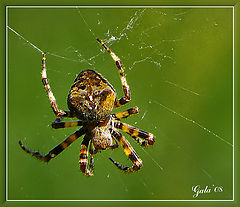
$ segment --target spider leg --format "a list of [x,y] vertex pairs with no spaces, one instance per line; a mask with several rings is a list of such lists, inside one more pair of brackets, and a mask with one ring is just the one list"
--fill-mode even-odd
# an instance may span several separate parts
[[89,170],[92,174],[93,175],[94,162],[94,158],[92,157],[98,152],[95,150],[93,150],[93,143],[91,139],[91,141],[89,150],[90,154],[90,161]]
[[85,136],[81,144],[80,155],[79,162],[80,166],[80,170],[86,175],[89,176],[93,176],[93,164],[94,160],[93,157],[93,153],[92,146],[90,146],[90,161],[89,170],[88,167],[88,147],[90,139],[89,140],[87,136]]
[[83,124],[83,122],[81,121],[65,122],[61,122],[61,118],[57,118],[52,124],[52,128],[56,129],[63,128],[67,128],[71,127],[82,126]]
[[[120,129],[124,131],[134,138],[137,142],[143,146],[146,146],[153,145],[155,141],[155,138],[153,134],[147,132],[136,128],[130,125],[123,123],[119,121],[114,121],[114,127],[118,129]],[[142,140],[143,139],[145,140]]]
[[107,51],[111,56],[116,63],[116,65],[119,71],[121,77],[121,81],[123,88],[124,94],[125,96],[117,100],[116,101],[114,107],[116,108],[121,106],[129,102],[130,100],[130,89],[127,83],[126,78],[124,71],[124,69],[122,65],[121,61],[106,45],[99,39],[96,40],[102,44],[102,45]]
[[111,129],[111,132],[114,137],[119,141],[122,146],[125,153],[129,158],[132,161],[133,165],[134,166],[130,167],[124,166],[120,164],[111,158],[109,158],[118,168],[126,172],[131,172],[136,171],[140,169],[142,165],[142,161],[138,156],[130,144],[124,136],[119,132],[117,130]]
[[65,149],[78,138],[84,134],[85,132],[85,128],[82,127],[82,128],[78,130],[67,138],[61,143],[54,148],[45,155],[43,155],[38,152],[33,152],[28,149],[23,145],[21,141],[19,141],[19,144],[22,149],[27,153],[35,157],[40,160],[45,162],[49,162],[51,159],[55,157]]
[[74,115],[69,111],[65,111],[58,109],[58,106],[55,98],[52,92],[47,78],[46,63],[46,55],[44,52],[42,60],[42,81],[49,98],[50,102],[51,102],[51,106],[56,116],[61,117],[73,117]]
[[134,114],[136,114],[140,111],[139,110],[137,106],[129,109],[128,109],[125,111],[120,112],[112,114],[112,117],[118,120],[123,119],[121,118],[126,118]]

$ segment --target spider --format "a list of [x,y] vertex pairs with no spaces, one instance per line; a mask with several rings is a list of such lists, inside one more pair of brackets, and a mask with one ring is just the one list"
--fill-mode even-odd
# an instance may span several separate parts
[[[140,145],[145,146],[153,145],[155,141],[154,135],[145,131],[136,128],[127,124],[120,122],[121,119],[129,117],[131,115],[138,113],[138,107],[134,107],[124,111],[112,114],[111,115],[112,110],[126,104],[130,101],[130,90],[127,82],[122,64],[119,58],[99,39],[96,40],[104,47],[114,60],[120,74],[124,95],[125,96],[117,100],[115,90],[109,82],[100,74],[95,71],[90,69],[82,71],[76,78],[69,92],[67,102],[69,111],[64,111],[59,109],[55,98],[52,92],[47,78],[46,67],[46,53],[43,54],[42,63],[42,81],[49,98],[51,105],[53,111],[57,117],[51,126],[55,129],[82,126],[81,128],[68,137],[61,143],[54,148],[45,155],[31,151],[24,146],[20,140],[19,143],[20,147],[27,153],[44,162],[48,162],[59,154],[71,144],[80,137],[85,134],[81,145],[79,162],[81,171],[88,176],[93,176],[93,157],[98,151],[109,149],[114,149],[118,147],[118,141],[121,145],[125,153],[131,161],[133,165],[130,167],[121,165],[111,158],[109,158],[118,168],[126,172],[131,172],[139,170],[142,165],[142,161],[128,141],[118,130],[119,129],[124,131],[136,140]],[[62,122],[63,118],[76,118],[80,121]],[[90,155],[90,159],[88,156],[88,151]]]

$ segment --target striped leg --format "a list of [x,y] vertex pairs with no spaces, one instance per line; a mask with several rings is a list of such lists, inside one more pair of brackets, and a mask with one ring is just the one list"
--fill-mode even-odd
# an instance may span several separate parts
[[125,153],[129,158],[132,161],[133,165],[132,167],[126,167],[113,160],[112,158],[109,158],[118,168],[126,172],[131,172],[136,171],[140,169],[142,165],[142,161],[138,156],[130,144],[123,135],[119,132],[113,129],[111,129],[111,132],[114,137],[119,141],[122,146]]
[[121,77],[121,82],[123,87],[124,95],[126,95],[115,102],[115,108],[119,107],[129,102],[130,100],[130,89],[127,83],[126,78],[124,71],[124,69],[122,65],[121,61],[107,46],[99,39],[96,40],[102,44],[102,45],[108,52],[116,63],[118,69]]
[[112,113],[112,117],[118,120],[120,120],[120,119],[129,117],[130,115],[137,114],[139,111],[138,107],[134,107],[132,108],[131,108],[125,111],[120,112],[113,114]]
[[71,135],[61,143],[54,148],[46,155],[42,155],[38,152],[33,152],[28,149],[23,145],[21,141],[19,141],[19,144],[22,149],[29,154],[35,157],[40,160],[45,162],[49,162],[51,159],[55,157],[65,149],[78,138],[84,134],[86,129],[82,128],[80,129]]
[[93,155],[91,152],[90,157],[90,161],[89,170],[88,167],[88,145],[90,140],[85,136],[82,142],[80,152],[80,160],[79,158],[80,169],[85,175],[89,176],[93,176]]
[[67,128],[71,127],[82,126],[83,124],[83,122],[81,121],[65,122],[61,122],[61,118],[57,118],[52,124],[52,128],[56,129],[63,128]]
[[[131,136],[140,144],[143,146],[146,146],[153,145],[155,141],[155,139],[154,135],[145,131],[138,129],[134,127],[118,121],[114,121],[114,126],[115,128],[120,129],[126,132]],[[142,140],[143,139],[145,140]]]
[[49,101],[50,99],[52,109],[56,116],[62,117],[63,116],[68,117],[70,116],[71,118],[70,112],[61,110],[59,109],[58,108],[55,97],[54,96],[51,90],[50,86],[48,82],[46,68],[46,55],[44,52],[42,60],[42,81],[46,91],[48,93]]

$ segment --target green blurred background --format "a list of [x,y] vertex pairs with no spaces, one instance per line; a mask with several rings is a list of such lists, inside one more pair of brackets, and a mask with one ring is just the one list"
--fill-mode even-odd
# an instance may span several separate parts
[[[233,153],[232,116],[233,52],[232,8],[84,8],[76,7],[74,8],[8,8],[8,25],[43,51],[48,52],[47,59],[48,78],[54,94],[61,109],[67,110],[66,100],[68,92],[76,76],[81,70],[89,68],[94,69],[103,75],[115,88],[120,98],[123,94],[118,72],[110,56],[95,39],[100,38],[120,57],[126,69],[127,79],[131,89],[132,101],[114,112],[137,106],[141,109],[139,114],[128,118],[124,122],[153,133],[156,137],[156,142],[153,147],[143,148],[135,143],[133,139],[125,134],[135,150],[143,161],[143,167],[140,171],[130,174],[121,172],[108,160],[109,156],[126,165],[131,164],[120,147],[113,151],[104,151],[95,156],[95,173],[93,177],[87,177],[80,172],[78,163],[81,138],[48,164],[43,163],[29,156],[20,149],[17,141],[21,140],[30,149],[46,153],[76,130],[76,128],[53,130],[50,125],[55,118],[41,80],[41,53],[24,40],[8,29],[8,195],[8,199],[18,200],[56,200],[60,199],[67,200],[129,200],[168,200],[197,199],[201,200],[232,199],[233,193]],[[192,188],[196,185],[200,185],[202,190],[207,186],[212,189],[211,193],[200,195],[194,199]],[[224,191],[216,193],[212,192],[215,186],[221,186]]]

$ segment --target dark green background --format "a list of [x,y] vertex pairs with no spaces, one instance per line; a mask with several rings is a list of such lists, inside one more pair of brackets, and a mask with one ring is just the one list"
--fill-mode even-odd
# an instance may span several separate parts
[[[115,88],[121,97],[122,93],[118,74],[113,61],[106,52],[101,53],[102,48],[95,40],[96,36],[108,42],[111,37],[122,38],[108,44],[121,59],[126,68],[127,79],[132,93],[132,101],[124,109],[137,105],[140,109],[140,114],[123,121],[156,134],[156,142],[154,146],[143,150],[127,136],[136,151],[143,160],[144,166],[139,172],[131,174],[122,173],[107,160],[109,156],[123,163],[129,163],[121,148],[113,151],[104,151],[95,157],[95,177],[88,178],[80,172],[78,164],[79,151],[81,139],[77,141],[63,153],[48,164],[42,163],[22,152],[17,143],[20,138],[29,148],[46,153],[76,129],[53,130],[50,126],[55,117],[51,110],[48,99],[41,82],[41,54],[13,32],[8,29],[8,181],[8,199],[69,199],[78,200],[87,199],[91,200],[100,199],[132,199],[161,200],[192,199],[193,193],[191,189],[193,185],[210,186],[223,186],[223,192],[200,195],[197,199],[232,199],[232,163],[233,147],[225,142],[233,143],[232,128],[232,83],[233,79],[232,12],[230,8],[219,9],[194,8],[182,9],[107,8],[38,9],[8,8],[8,25],[42,50],[51,53],[47,57],[48,75],[52,89],[61,108],[66,109],[66,96],[75,77],[82,69],[92,68],[104,75]],[[97,57],[90,61],[91,56]],[[94,35],[90,32],[89,27],[93,31]]]

